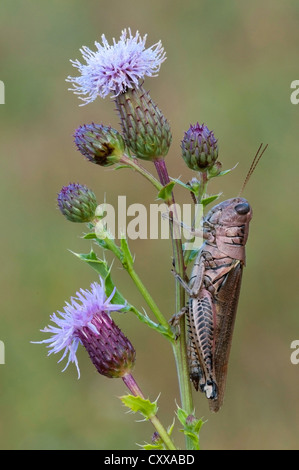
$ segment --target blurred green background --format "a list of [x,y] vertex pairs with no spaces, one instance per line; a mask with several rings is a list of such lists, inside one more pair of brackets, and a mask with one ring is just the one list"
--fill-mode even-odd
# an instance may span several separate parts
[[[57,364],[58,357],[47,358],[45,346],[29,344],[31,340],[45,339],[39,330],[48,324],[50,314],[63,306],[65,301],[81,287],[86,288],[96,279],[96,274],[68,251],[89,252],[91,242],[80,239],[85,227],[65,221],[56,207],[56,195],[63,185],[73,182],[85,183],[94,190],[99,202],[116,203],[118,194],[127,196],[128,204],[136,202],[148,205],[154,202],[155,192],[143,179],[127,170],[116,172],[91,165],[75,150],[72,134],[79,125],[93,121],[120,128],[113,101],[106,97],[82,108],[76,96],[69,92],[65,77],[76,74],[68,59],[80,58],[79,48],[85,44],[94,50],[94,43],[104,33],[110,42],[125,26],[148,34],[148,47],[161,39],[168,56],[157,78],[146,79],[145,85],[171,123],[174,141],[167,159],[170,175],[187,181],[192,176],[180,157],[180,140],[190,123],[205,122],[220,140],[220,159],[226,169],[240,162],[234,173],[210,183],[210,192],[222,191],[225,199],[238,193],[254,154],[262,141],[270,146],[243,195],[252,203],[254,213],[247,250],[247,259],[231,355],[225,403],[219,414],[212,415],[202,394],[194,395],[197,416],[208,420],[201,432],[202,449],[299,449],[299,367],[290,363],[290,343],[299,337],[298,296],[298,137],[299,107],[290,103],[291,81],[298,79],[299,5],[297,1],[194,0],[80,1],[53,0],[49,2],[2,0],[0,6],[0,78],[6,85],[6,104],[0,106],[1,267],[1,298],[0,339],[5,343],[6,365],[0,365],[0,449],[136,449],[136,444],[150,440],[153,430],[149,423],[136,423],[137,417],[126,413],[117,397],[126,392],[122,380],[109,380],[97,374],[83,349],[78,352],[82,378],[78,381],[75,366],[61,374],[62,364]],[[166,426],[172,422],[178,391],[174,362],[170,345],[129,314],[114,317],[137,349],[136,378],[145,394],[154,400],[160,392],[159,415]],[[156,300],[169,317],[174,313],[174,281],[171,273],[171,253],[168,241],[131,241],[131,247],[136,257],[136,269]],[[130,302],[144,307],[130,279],[115,262],[112,276]],[[177,202],[190,202],[180,187],[176,194]],[[179,446],[184,446],[179,432],[174,437]]]

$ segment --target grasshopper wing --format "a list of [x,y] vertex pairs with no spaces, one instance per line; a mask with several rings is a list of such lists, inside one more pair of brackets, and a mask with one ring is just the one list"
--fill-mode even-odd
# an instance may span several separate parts
[[209,401],[210,410],[213,412],[218,412],[223,403],[227,375],[228,363],[232,340],[234,326],[242,279],[243,265],[242,261],[236,261],[235,265],[226,275],[217,296],[218,300],[216,308],[217,313],[216,318],[215,345],[215,374],[218,387],[218,395],[216,399]]

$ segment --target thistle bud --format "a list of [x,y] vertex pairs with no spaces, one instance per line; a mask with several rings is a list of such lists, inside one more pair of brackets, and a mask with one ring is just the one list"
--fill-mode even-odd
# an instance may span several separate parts
[[69,221],[73,222],[82,223],[86,223],[92,221],[95,216],[95,212],[97,207],[97,203],[95,194],[87,186],[73,183],[63,187],[57,197],[58,206],[61,212]]
[[197,420],[193,415],[188,415],[186,419],[186,425],[188,426],[192,426],[192,424],[193,424],[198,421]]
[[210,131],[207,126],[197,124],[194,126],[190,125],[190,129],[186,132],[181,144],[183,158],[189,168],[196,171],[205,171],[212,167],[216,161],[218,156],[218,142],[214,135],[213,131]]
[[109,378],[119,378],[131,372],[134,366],[136,353],[134,348],[129,340],[125,336],[112,319],[109,314],[103,312],[99,315],[94,316],[93,321],[94,328],[85,327],[78,331],[78,336],[89,355],[91,360],[99,373]]
[[136,157],[147,160],[154,160],[166,156],[170,146],[172,138],[170,127],[168,122],[159,109],[152,100],[148,92],[146,92],[142,86],[138,88],[129,89],[125,92],[118,95],[115,99],[116,106],[120,116],[124,139],[127,145]]
[[99,165],[107,167],[119,162],[125,151],[126,146],[123,137],[116,129],[93,123],[81,126],[77,129],[74,135],[76,145],[79,151],[91,162]]
[[151,440],[152,444],[157,445],[162,444],[163,441],[162,440],[158,432],[156,431],[155,431],[152,436]]

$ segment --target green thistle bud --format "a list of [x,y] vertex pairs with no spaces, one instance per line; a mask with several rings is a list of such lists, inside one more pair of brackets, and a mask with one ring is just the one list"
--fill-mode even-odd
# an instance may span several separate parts
[[205,171],[212,167],[218,158],[218,144],[213,132],[209,130],[207,126],[197,124],[194,126],[191,125],[188,131],[186,132],[181,144],[183,158],[189,168],[196,171]]
[[154,160],[166,156],[170,146],[172,138],[170,127],[168,122],[159,109],[152,100],[148,92],[146,92],[142,86],[138,88],[129,89],[124,93],[119,94],[115,99],[116,106],[120,116],[123,131],[123,135],[127,145],[136,157],[147,160]]
[[186,419],[186,425],[188,426],[192,426],[194,423],[198,421],[193,415],[188,415]]
[[79,223],[85,223],[90,222],[94,219],[97,206],[97,203],[95,195],[91,190],[84,185],[72,183],[62,188],[57,198],[58,206],[61,212],[69,221]]
[[196,178],[195,177],[191,179],[192,180],[187,183],[189,187],[191,187],[194,194],[198,194],[200,189],[200,181]]
[[74,135],[76,145],[79,151],[91,162],[102,166],[110,166],[120,161],[126,149],[126,145],[122,136],[118,131],[112,128],[92,123],[81,126],[77,129]]

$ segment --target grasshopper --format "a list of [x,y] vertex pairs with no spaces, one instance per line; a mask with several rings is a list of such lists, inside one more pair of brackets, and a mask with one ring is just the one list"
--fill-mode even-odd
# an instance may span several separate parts
[[[196,258],[188,284],[176,274],[189,296],[189,306],[178,315],[186,313],[187,323],[187,348],[190,378],[196,390],[200,390],[205,393],[208,399],[211,411],[216,412],[220,409],[223,403],[226,382],[228,363],[241,284],[243,268],[245,264],[245,246],[248,238],[249,226],[252,216],[252,210],[247,200],[239,196],[220,203],[213,207],[204,219],[201,235],[205,240]],[[262,150],[261,144],[250,168],[240,194],[242,193],[257,164],[267,147]]]

